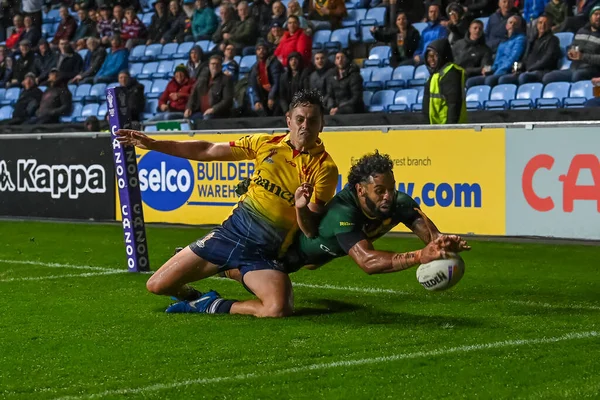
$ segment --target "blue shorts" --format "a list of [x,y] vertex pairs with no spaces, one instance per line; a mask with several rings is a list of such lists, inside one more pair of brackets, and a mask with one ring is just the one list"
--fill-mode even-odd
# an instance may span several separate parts
[[198,256],[218,266],[220,272],[232,269],[239,269],[243,276],[247,271],[261,270],[275,270],[284,271],[283,265],[277,261],[278,253],[285,238],[286,231],[279,231],[262,220],[241,202],[229,218],[220,226],[214,229],[201,239],[189,245],[190,249]]

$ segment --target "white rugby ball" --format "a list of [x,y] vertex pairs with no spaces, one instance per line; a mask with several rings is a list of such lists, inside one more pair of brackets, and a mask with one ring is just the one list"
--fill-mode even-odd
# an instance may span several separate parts
[[417,280],[424,288],[430,291],[441,291],[449,289],[458,283],[463,277],[465,269],[465,264],[463,260],[460,256],[457,255],[452,258],[435,260],[426,264],[421,264],[416,271]]

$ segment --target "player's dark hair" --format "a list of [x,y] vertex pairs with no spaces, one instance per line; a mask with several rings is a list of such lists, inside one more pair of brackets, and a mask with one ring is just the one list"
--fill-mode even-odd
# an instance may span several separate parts
[[301,106],[316,105],[318,106],[322,116],[325,113],[324,100],[322,95],[320,91],[316,89],[311,89],[309,90],[303,89],[296,92],[293,97],[290,104],[289,109],[290,113],[296,108]]
[[380,154],[377,149],[374,153],[365,155],[358,160],[351,168],[348,177],[348,184],[353,191],[356,191],[356,184],[368,182],[371,177],[377,174],[391,173],[393,170],[393,162],[388,154]]

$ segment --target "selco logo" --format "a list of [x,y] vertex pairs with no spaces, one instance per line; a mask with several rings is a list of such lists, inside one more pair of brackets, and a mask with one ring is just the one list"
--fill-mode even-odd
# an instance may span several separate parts
[[142,200],[150,207],[159,211],[171,211],[180,207],[186,203],[192,194],[194,186],[193,173],[193,169],[191,163],[187,160],[157,152],[150,152],[141,158],[139,165],[139,169],[140,189],[142,193]]

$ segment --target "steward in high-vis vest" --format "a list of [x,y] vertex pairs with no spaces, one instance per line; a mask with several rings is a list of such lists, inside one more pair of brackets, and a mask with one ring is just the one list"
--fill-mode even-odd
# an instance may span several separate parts
[[453,63],[453,56],[451,47],[447,39],[440,39],[432,42],[427,46],[425,62],[429,70],[431,75],[424,88],[423,107],[423,112],[431,124],[452,124],[467,123],[467,118],[465,88],[465,71],[459,66]]

